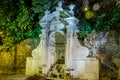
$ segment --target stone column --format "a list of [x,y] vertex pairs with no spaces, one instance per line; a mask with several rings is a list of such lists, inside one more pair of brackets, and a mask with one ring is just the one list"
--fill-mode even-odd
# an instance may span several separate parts
[[72,39],[73,33],[72,26],[68,25],[67,32],[67,38],[66,51],[66,55],[64,56],[66,56],[65,60],[66,68],[70,68],[72,64]]
[[66,51],[66,57],[65,61],[66,67],[68,70],[73,70],[72,56],[73,54],[73,42],[74,38],[73,40],[74,36],[76,25],[78,22],[78,20],[74,17],[69,17],[71,18],[67,18],[66,20],[68,24],[67,29],[67,38]]
[[42,39],[41,37],[42,41],[42,52],[43,50],[42,55],[42,62],[43,66],[42,64],[43,71],[43,74],[47,74],[48,67],[47,69],[48,61],[48,50],[47,41],[46,37],[47,37],[46,29],[43,29],[42,32]]

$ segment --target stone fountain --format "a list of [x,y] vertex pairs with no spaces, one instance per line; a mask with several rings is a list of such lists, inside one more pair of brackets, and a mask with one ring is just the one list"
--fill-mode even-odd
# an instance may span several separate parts
[[[89,49],[86,47],[82,46],[77,38],[77,32],[79,32],[78,27],[77,29],[79,20],[74,16],[74,12],[73,10],[75,6],[76,5],[71,4],[69,7],[69,11],[64,10],[62,7],[62,2],[60,1],[57,6],[55,11],[51,12],[47,10],[46,12],[45,10],[45,14],[43,17],[39,22],[42,28],[42,33],[40,36],[41,40],[37,48],[35,48],[32,52],[32,56],[31,58],[27,58],[26,65],[26,75],[39,74],[40,72],[45,75],[49,77],[64,78],[68,78],[64,76],[68,73],[70,77],[75,78],[91,80],[98,80],[99,78],[99,62],[96,58],[92,58],[88,57],[89,55]],[[41,72],[40,70],[41,68]]]

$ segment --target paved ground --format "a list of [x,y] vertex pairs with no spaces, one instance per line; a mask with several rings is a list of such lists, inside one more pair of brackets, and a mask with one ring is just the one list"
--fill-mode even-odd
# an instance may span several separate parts
[[[10,75],[12,76],[8,75],[0,75],[0,80],[24,80],[28,77],[30,76],[22,75]],[[64,79],[60,79],[50,78],[47,80],[62,80]]]
[[29,76],[21,75],[11,75],[13,76],[5,75],[0,75],[0,80],[24,80]]
[[[22,75],[10,75],[12,76],[8,75],[0,75],[0,80],[24,80],[28,77],[30,76]],[[51,78],[48,78],[48,80],[65,80],[63,79]],[[81,80],[79,79],[66,79],[69,80]],[[83,80],[83,79],[82,78],[82,80]]]

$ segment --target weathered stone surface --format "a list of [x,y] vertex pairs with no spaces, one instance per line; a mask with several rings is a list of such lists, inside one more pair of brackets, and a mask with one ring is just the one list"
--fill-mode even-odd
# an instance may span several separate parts
[[84,41],[85,46],[89,48],[90,52],[92,55],[99,54],[99,53],[106,54],[106,53],[109,54],[109,53],[112,54],[110,53],[115,54],[111,56],[115,56],[116,54],[116,57],[119,57],[120,52],[119,54],[120,50],[119,52],[120,48],[119,45],[120,47],[119,42],[120,44],[119,40],[120,42],[120,36],[115,36],[119,34],[120,34],[120,33],[116,33],[115,31],[110,32],[112,31],[108,32],[103,32],[93,33],[89,35],[88,36]]
[[84,79],[91,80],[99,80],[99,60],[95,58],[82,58],[78,59],[73,59],[73,69],[75,70],[71,71],[73,77],[74,76],[76,78]]
[[[120,34],[118,30],[118,32],[114,31],[110,31],[108,32],[103,32],[93,33],[88,36],[85,40],[84,43],[86,46],[87,47],[89,48],[91,56],[99,58],[101,63],[100,64],[100,80],[106,80],[113,79],[117,80],[117,78],[119,75],[119,60],[115,58],[120,58],[120,37],[119,33]],[[118,70],[117,68],[118,66]]]
[[112,60],[116,65],[118,69],[118,79],[120,79],[120,58],[113,58]]
[[120,45],[112,44],[114,45],[107,45],[106,48],[106,54],[109,56],[111,56],[111,58],[120,58]]
[[27,57],[26,64],[25,76],[26,75],[28,75],[39,74],[40,68],[40,66],[41,64],[39,59],[34,59],[31,57]]

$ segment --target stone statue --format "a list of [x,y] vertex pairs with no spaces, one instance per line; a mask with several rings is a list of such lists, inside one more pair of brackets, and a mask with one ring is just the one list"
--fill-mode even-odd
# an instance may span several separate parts
[[63,11],[62,6],[62,1],[59,1],[58,6],[57,8],[56,6],[56,10],[59,11]]
[[69,12],[73,17],[74,15],[74,11],[73,10],[75,6],[76,5],[72,4],[69,6],[70,11]]
[[41,20],[39,21],[40,23],[43,22],[41,23],[48,22],[50,21],[48,17],[49,17],[50,11],[46,10],[45,13],[45,14]]

